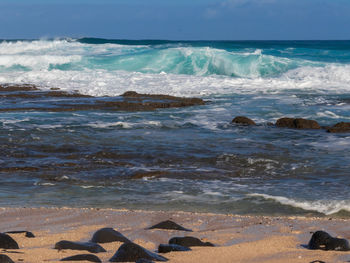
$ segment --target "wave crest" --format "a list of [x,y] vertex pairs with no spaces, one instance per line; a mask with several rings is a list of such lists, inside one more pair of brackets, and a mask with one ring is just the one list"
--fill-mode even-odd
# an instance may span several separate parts
[[279,203],[283,205],[287,205],[309,211],[313,211],[328,215],[339,213],[341,211],[346,211],[350,212],[349,200],[328,200],[306,201],[301,201],[281,196],[275,196],[264,194],[253,193],[246,195],[252,197],[257,197],[262,198],[268,200],[272,200]]

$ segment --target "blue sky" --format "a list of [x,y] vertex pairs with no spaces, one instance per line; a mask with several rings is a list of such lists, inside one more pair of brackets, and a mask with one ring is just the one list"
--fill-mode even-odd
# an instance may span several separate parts
[[0,0],[0,39],[36,38],[47,37],[94,37],[124,39],[159,39],[182,40],[279,40],[300,39],[350,39],[350,0]]

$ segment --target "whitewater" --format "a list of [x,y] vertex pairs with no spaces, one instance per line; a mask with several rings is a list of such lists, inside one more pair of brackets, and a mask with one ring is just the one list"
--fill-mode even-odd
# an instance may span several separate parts
[[[91,206],[166,209],[254,214],[350,214],[350,196],[348,192],[350,169],[350,134],[330,134],[319,131],[276,129],[268,124],[282,117],[298,117],[317,120],[322,126],[329,126],[341,121],[350,122],[350,41],[174,41],[152,40],[115,40],[88,38],[66,39],[13,40],[0,40],[0,84],[33,84],[43,90],[57,89],[98,97],[117,96],[129,90],[149,94],[165,94],[186,97],[199,97],[209,102],[204,106],[148,112],[68,112],[64,113],[16,112],[0,112],[0,136],[2,148],[0,164],[8,169],[19,164],[27,167],[34,164],[41,169],[31,172],[16,171],[8,178],[8,172],[0,171],[4,175],[0,181],[4,205],[12,201],[15,206],[35,189],[37,194],[30,197],[34,205],[70,205],[70,199],[84,200],[78,206]],[[255,129],[238,127],[229,123],[237,115],[247,116],[259,124]],[[112,167],[112,158],[98,155],[101,151],[113,156],[117,151],[125,165]],[[132,174],[154,172],[163,176],[146,176],[140,180],[131,180]],[[20,185],[22,194],[14,198],[12,190]],[[62,151],[67,145],[72,148],[73,157]],[[63,192],[67,192],[67,198],[57,199]],[[47,169],[52,164],[57,165],[57,170]]]

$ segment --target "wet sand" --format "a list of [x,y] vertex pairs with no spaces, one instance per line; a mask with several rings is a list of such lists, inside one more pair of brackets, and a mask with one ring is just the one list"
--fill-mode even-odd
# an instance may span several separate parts
[[[329,232],[331,235],[350,239],[349,219],[298,217],[271,217],[227,215],[178,212],[144,211],[101,209],[51,208],[0,208],[0,232],[21,230],[32,231],[36,238],[28,238],[23,234],[10,234],[19,244],[20,250],[7,250],[0,253],[9,255],[15,262],[56,262],[65,257],[73,255],[89,253],[85,251],[62,250],[60,251],[53,249],[55,243],[61,240],[80,241],[89,241],[96,230],[105,227],[112,227],[123,234],[134,242],[152,251],[156,251],[160,243],[166,244],[171,237],[178,236],[195,236],[204,241],[210,241],[217,247],[194,247],[188,252],[174,252],[163,254],[171,262],[185,263],[190,262],[218,262],[222,263],[229,262],[311,262],[317,260],[321,260],[325,262],[349,262],[350,256],[348,252],[309,250],[305,247],[310,239],[312,231],[323,230]],[[168,219],[194,231],[188,232],[171,230],[147,229],[148,227]],[[108,252],[95,254],[104,262],[108,262],[122,243],[118,242],[101,244]]]

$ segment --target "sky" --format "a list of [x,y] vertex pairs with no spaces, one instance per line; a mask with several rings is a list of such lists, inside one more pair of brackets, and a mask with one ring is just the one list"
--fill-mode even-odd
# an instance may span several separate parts
[[94,37],[114,39],[157,39],[180,40],[338,40],[350,40],[350,0],[0,0],[0,39],[25,39],[67,37]]

